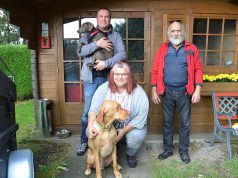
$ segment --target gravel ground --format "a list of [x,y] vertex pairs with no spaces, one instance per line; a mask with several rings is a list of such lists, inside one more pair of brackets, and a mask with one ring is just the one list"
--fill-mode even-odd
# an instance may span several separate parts
[[238,141],[233,140],[231,146],[232,144],[232,161],[230,162],[228,161],[227,152],[227,147],[226,143],[217,143],[211,148],[209,143],[204,140],[197,140],[190,142],[189,154],[191,159],[191,163],[186,165],[182,163],[178,150],[178,142],[175,142],[174,147],[174,155],[165,160],[159,160],[158,156],[163,150],[163,143],[151,143],[147,142],[146,145],[147,152],[153,166],[154,173],[156,178],[163,176],[163,170],[168,168],[167,176],[173,174],[175,178],[183,176],[185,178],[203,178],[207,177],[220,178],[238,178],[237,164],[238,156]]
[[[227,158],[226,144],[224,143],[215,144],[214,147],[210,148],[209,143],[207,143],[204,141],[194,141],[190,143],[190,147],[189,152],[191,159],[191,161],[201,160],[211,164],[216,163]],[[163,147],[162,143],[158,144],[159,143],[147,143],[147,150],[149,150],[149,154],[151,157],[152,158],[157,158],[158,155],[163,151]],[[171,161],[171,159],[177,160],[180,159],[178,151],[178,143],[175,143],[174,146],[175,146],[174,151],[174,156],[167,160],[170,161]]]
[[[221,176],[226,174],[222,168],[221,170],[222,163],[227,160],[227,152],[226,143],[215,143],[214,147],[210,147],[208,142],[205,141],[204,136],[203,139],[193,139],[190,144],[189,152],[191,159],[191,163],[201,162],[207,165],[212,165],[220,172],[221,177],[226,177],[228,176]],[[77,157],[75,154],[75,150],[76,146],[79,142],[79,136],[74,135],[66,139],[55,139],[54,137],[46,140],[53,143],[52,145],[48,145],[51,149],[44,148],[44,154],[38,154],[41,155],[37,160],[37,166],[45,163],[52,154],[52,152],[57,152],[62,155],[63,150],[67,149],[71,150],[69,156],[69,161],[67,164],[67,168],[72,171],[67,172],[73,172],[78,176],[71,176],[72,178],[81,177],[81,173],[79,177],[79,167],[82,167],[84,173],[86,157]],[[145,156],[151,160],[158,163],[161,162],[157,158],[158,156],[163,150],[162,138],[155,135],[155,137],[148,137],[144,148],[143,155],[141,155],[139,159],[139,163],[142,163],[144,159],[143,156]],[[170,165],[170,163],[175,161],[179,161],[178,163],[179,165],[181,161],[178,150],[178,141],[175,137],[174,142],[175,142],[174,155],[168,159],[164,160],[163,163]],[[232,148],[232,154],[233,158],[237,159],[238,157],[238,141],[233,141]],[[123,171],[124,176],[129,172],[126,167]],[[107,171],[107,175],[113,175],[113,171],[109,169],[109,171]],[[69,177],[68,175],[66,176],[60,176],[64,178]],[[48,154],[47,150],[51,150]],[[128,177],[134,178],[132,175]],[[147,176],[143,176],[141,177],[147,178]],[[77,165],[74,171],[75,164]],[[137,174],[142,176],[142,173]],[[123,158],[122,161],[126,161]]]

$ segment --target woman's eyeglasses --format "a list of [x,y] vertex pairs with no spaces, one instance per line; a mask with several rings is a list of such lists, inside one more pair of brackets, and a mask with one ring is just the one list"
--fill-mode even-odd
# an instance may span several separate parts
[[129,74],[127,73],[114,73],[114,76],[119,77],[125,77]]

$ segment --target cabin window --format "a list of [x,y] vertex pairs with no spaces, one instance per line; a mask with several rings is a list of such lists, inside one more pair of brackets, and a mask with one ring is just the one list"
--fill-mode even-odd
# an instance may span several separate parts
[[[83,60],[77,54],[76,49],[79,43],[80,37],[77,31],[80,26],[85,22],[92,22],[96,27],[96,18],[84,17],[78,18],[63,18],[63,54],[64,75],[65,97],[65,102],[83,102],[83,83],[80,79],[80,73]],[[127,54],[127,61],[131,67],[134,73],[135,78],[138,82],[143,84],[144,80],[144,64],[145,60],[144,53],[144,18],[138,17],[125,17],[121,18],[112,18],[111,21],[114,30],[121,34],[126,50]]]
[[236,66],[236,45],[235,40],[236,42],[237,28],[237,19],[228,18],[220,17],[194,17],[193,22],[193,27],[192,40],[194,44],[198,47],[201,59],[204,66],[221,66],[225,67],[230,66]]
[[143,82],[144,80],[144,64],[145,60],[144,53],[144,18],[127,18],[119,24],[115,24],[114,30],[120,33],[122,37],[126,47],[127,61],[131,67],[135,77],[138,82]]
[[83,100],[83,95],[82,84],[80,81],[80,71],[81,61],[77,54],[76,50],[79,42],[79,35],[77,31],[79,27],[79,19],[77,18],[67,18],[63,19],[63,37],[64,35],[63,44],[63,56],[64,76],[65,97],[65,102],[82,102]]

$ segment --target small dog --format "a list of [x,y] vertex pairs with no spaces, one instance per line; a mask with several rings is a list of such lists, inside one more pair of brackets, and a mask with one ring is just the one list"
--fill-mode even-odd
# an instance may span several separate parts
[[89,176],[91,173],[91,168],[94,167],[96,168],[96,178],[102,178],[101,172],[101,168],[102,169],[112,163],[112,165],[114,169],[114,173],[116,178],[122,178],[122,177],[119,171],[122,168],[118,165],[117,160],[117,154],[115,141],[117,137],[117,134],[115,129],[112,123],[116,120],[124,120],[129,116],[129,112],[126,110],[121,108],[120,104],[112,100],[105,100],[101,106],[99,110],[99,112],[93,124],[95,129],[96,129],[98,134],[97,135],[94,139],[90,138],[88,140],[88,144],[89,148],[87,154],[87,168],[85,172],[85,175]]
[[[89,33],[91,36],[91,40],[89,41],[95,41],[95,42],[99,40],[100,38],[104,37],[104,34],[102,32],[95,28],[93,24],[89,22],[84,22],[86,23],[83,23],[77,32],[80,34],[85,33]],[[91,70],[95,65],[95,61],[98,60],[104,61],[109,58],[113,57],[113,50],[109,51],[105,49],[101,48],[98,49],[98,50],[94,52],[93,56],[93,60],[92,62],[87,64],[87,65]],[[80,44],[79,47],[80,48],[85,44]]]

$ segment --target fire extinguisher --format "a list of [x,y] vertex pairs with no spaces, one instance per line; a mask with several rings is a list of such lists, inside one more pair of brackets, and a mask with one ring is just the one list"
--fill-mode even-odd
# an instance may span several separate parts
[[50,43],[49,30],[48,23],[42,23],[42,27],[41,42],[41,48],[44,49],[49,49],[50,47]]

